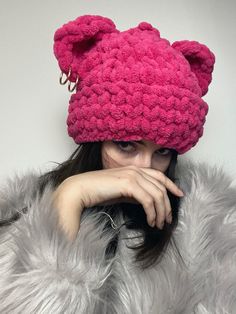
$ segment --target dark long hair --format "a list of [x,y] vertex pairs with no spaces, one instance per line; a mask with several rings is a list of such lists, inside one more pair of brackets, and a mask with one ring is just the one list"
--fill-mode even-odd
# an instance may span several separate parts
[[[169,244],[172,233],[178,222],[178,213],[180,198],[173,194],[167,190],[172,210],[172,224],[165,223],[163,229],[153,228],[149,226],[146,220],[146,214],[141,206],[129,203],[125,203],[124,209],[122,213],[124,218],[128,219],[127,228],[141,230],[142,232],[143,239],[142,243],[134,247],[130,247],[130,249],[136,250],[135,261],[139,263],[142,268],[147,268],[156,263],[159,262]],[[42,193],[49,180],[56,187],[67,178],[73,175],[89,171],[99,170],[103,169],[101,150],[102,142],[88,142],[86,143],[81,143],[67,160],[62,163],[58,163],[58,166],[54,169],[42,175],[39,179],[39,190]],[[178,153],[174,150],[172,150],[172,157],[169,166],[165,172],[166,176],[176,183],[179,179],[175,177],[175,169],[177,162]],[[107,256],[115,255],[118,241],[118,235],[108,246],[106,249]],[[117,214],[117,208],[122,209],[122,205],[118,207],[112,206],[108,214],[114,219]],[[106,228],[111,228],[110,223]]]

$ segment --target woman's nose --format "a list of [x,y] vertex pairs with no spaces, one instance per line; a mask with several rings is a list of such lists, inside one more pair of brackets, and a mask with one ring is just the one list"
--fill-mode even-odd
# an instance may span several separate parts
[[143,157],[136,160],[134,164],[138,167],[147,168],[151,168],[152,166],[152,158],[149,156],[143,156]]

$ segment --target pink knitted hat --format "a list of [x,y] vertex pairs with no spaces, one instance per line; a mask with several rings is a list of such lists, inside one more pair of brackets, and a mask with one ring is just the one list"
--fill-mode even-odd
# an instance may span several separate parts
[[83,15],[57,29],[54,36],[54,53],[58,61],[61,71],[67,75],[66,81],[75,82],[76,91],[70,98],[67,121],[68,133],[76,143],[110,140],[119,140],[128,141],[145,139],[168,148],[174,149],[181,155],[196,145],[203,132],[203,128],[208,110],[208,105],[201,97],[207,93],[209,85],[212,79],[212,73],[215,61],[215,56],[207,46],[196,41],[182,40],[170,44],[168,40],[160,37],[160,32],[149,23],[141,22],[138,26],[122,32],[116,29],[114,22],[106,17],[95,15]]

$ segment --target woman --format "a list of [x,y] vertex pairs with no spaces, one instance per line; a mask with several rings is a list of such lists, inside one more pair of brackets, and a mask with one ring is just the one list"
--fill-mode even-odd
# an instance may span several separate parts
[[[87,172],[85,174],[73,176],[74,172],[66,175],[67,179],[63,181],[55,192],[56,206],[61,214],[61,220],[62,224],[69,234],[69,238],[74,239],[79,227],[79,219],[81,212],[84,208],[91,207],[95,205],[116,204],[114,203],[125,201],[138,204],[135,200],[142,204],[146,212],[147,218],[147,222],[152,227],[156,226],[162,229],[165,217],[170,224],[172,219],[170,202],[166,192],[166,187],[177,196],[183,196],[182,191],[170,180],[161,174],[171,170],[170,164],[172,159],[172,167],[173,169],[177,154],[170,149],[162,147],[149,141],[144,140],[142,141],[129,142],[119,141],[105,141],[97,144],[100,147],[96,154],[88,150],[87,156],[101,156],[96,165],[92,162],[89,168],[94,170],[101,169],[109,169],[109,171]],[[73,202],[69,208],[74,208],[69,215],[67,210],[68,204],[72,198]],[[82,158],[79,155],[74,163],[76,168]],[[146,220],[145,216],[141,216],[141,221]],[[94,142],[90,147],[94,148],[96,144]],[[88,166],[87,157],[85,166]],[[137,218],[136,208],[134,214]],[[155,213],[159,208],[159,214]],[[152,168],[158,170],[153,172]],[[112,208],[115,213],[117,209]],[[80,169],[80,173],[84,170]],[[77,216],[74,218],[75,212]],[[55,176],[52,171],[52,176]],[[61,180],[56,184],[61,183]],[[141,209],[142,214],[144,209]],[[157,255],[155,251],[156,259]]]
[[66,79],[60,78],[61,83],[69,82],[68,89],[77,91],[71,96],[67,121],[69,134],[79,146],[69,159],[50,172],[41,175],[31,172],[20,178],[16,176],[2,190],[0,199],[2,224],[0,242],[0,278],[1,313],[236,313],[235,247],[236,243],[235,188],[230,187],[232,180],[222,169],[203,163],[177,161],[177,157],[195,146],[202,134],[208,107],[201,97],[207,93],[215,60],[212,52],[204,45],[194,41],[181,41],[171,44],[160,36],[159,31],[146,22],[120,33],[109,18],[93,15],[84,15],[62,26],[55,33],[54,51],[62,72],[66,74]]

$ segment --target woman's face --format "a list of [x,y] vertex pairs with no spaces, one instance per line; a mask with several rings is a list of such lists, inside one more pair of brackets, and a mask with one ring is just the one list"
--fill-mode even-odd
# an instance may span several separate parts
[[101,151],[102,155],[103,169],[112,168],[126,166],[131,165],[135,165],[139,167],[143,167],[155,169],[160,171],[164,173],[167,169],[170,163],[172,155],[172,151],[169,149],[157,144],[147,140],[133,141],[115,141],[109,140],[103,142]]

